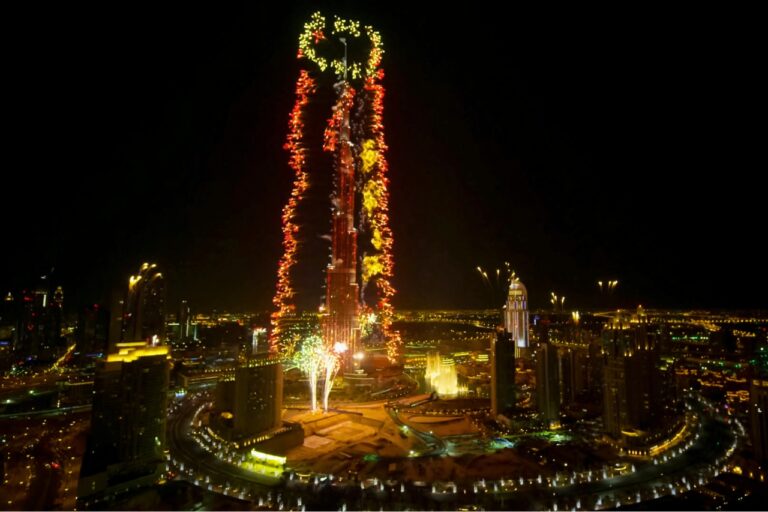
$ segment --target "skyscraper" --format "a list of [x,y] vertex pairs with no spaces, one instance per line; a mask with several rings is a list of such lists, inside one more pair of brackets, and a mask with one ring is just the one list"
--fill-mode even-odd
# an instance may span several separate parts
[[44,275],[34,290],[23,290],[20,297],[20,302],[15,308],[15,318],[17,322],[14,349],[23,353],[25,357],[30,356],[48,360],[58,357],[59,353],[65,348],[65,341],[61,334],[63,323],[63,291],[59,285],[54,292],[50,284],[50,275]]
[[503,311],[504,328],[506,332],[510,333],[512,341],[515,346],[515,357],[520,359],[524,354],[524,350],[529,347],[529,324],[527,302],[527,291],[520,279],[514,278],[510,284],[508,298]]
[[63,305],[64,301],[64,294],[61,286],[57,286],[55,290],[51,295],[45,314],[46,318],[45,333],[46,344],[53,355],[66,348],[66,343],[64,339],[61,335],[64,321]]
[[108,338],[110,323],[110,313],[96,303],[91,307],[87,307],[80,311],[75,337],[77,344],[77,351],[83,356],[102,354],[106,354],[108,350]]
[[[332,238],[332,256],[327,268],[327,282],[326,313],[324,329],[324,338],[329,344],[342,343],[347,346],[348,362],[352,362],[354,355],[358,352],[359,332],[357,321],[359,310],[357,275],[357,232],[354,221],[355,205],[355,167],[350,144],[350,125],[349,118],[352,101],[342,103],[342,116],[339,128],[339,149],[336,155],[338,170],[336,174],[337,200],[334,202]],[[336,87],[341,89],[339,93],[340,97],[351,94],[346,89],[350,86],[345,82],[340,82]]]
[[642,322],[630,322],[618,320],[606,326],[602,336],[602,353],[604,368],[604,426],[606,433],[617,439],[622,439],[623,432],[644,431],[656,425],[662,411],[657,403],[660,380],[656,366],[658,361],[657,338],[653,332],[649,332],[649,326]]
[[166,337],[165,330],[165,287],[163,275],[159,271],[156,264],[144,263],[140,268],[138,275],[130,277],[128,290],[123,309],[123,317],[121,341],[125,342],[144,341],[164,341]]
[[602,395],[599,376],[594,369],[602,364],[602,360],[599,356],[600,348],[599,335],[592,332],[588,326],[582,326],[580,322],[580,315],[575,311],[571,318],[560,330],[560,343],[558,348],[560,379],[561,405],[565,407],[574,407],[581,410],[585,404],[590,404]]
[[190,338],[191,324],[191,311],[187,300],[182,300],[180,305],[179,314],[177,319],[179,324],[179,341],[186,341]]
[[164,468],[164,457],[166,430],[167,399],[169,383],[170,358],[168,346],[152,346],[147,342],[117,343],[117,353],[110,354],[98,365],[94,385],[95,392],[92,411],[91,430],[83,460],[78,487],[78,501],[86,508],[96,506],[99,501],[113,494],[134,486],[155,483]]
[[515,345],[511,333],[503,330],[498,330],[491,344],[491,411],[494,416],[514,407],[516,403],[515,382]]
[[755,458],[762,463],[768,462],[768,347],[764,345],[756,351],[756,356],[753,366],[753,376],[750,383],[750,392],[749,409],[750,415],[751,437]]
[[109,306],[109,313],[108,346],[108,353],[116,352],[116,344],[122,340],[123,332],[123,323],[125,304],[125,289],[121,288],[113,288],[111,292]]
[[330,24],[320,12],[313,14],[300,36],[298,57],[309,67],[300,71],[296,89],[296,101],[290,117],[288,141],[285,146],[290,154],[290,165],[295,174],[293,189],[283,212],[283,253],[278,266],[278,282],[273,302],[277,309],[272,317],[271,350],[274,354],[281,350],[290,355],[295,348],[295,339],[285,333],[285,321],[296,313],[295,294],[291,269],[297,262],[299,224],[297,213],[309,187],[310,167],[319,161],[307,158],[311,138],[305,135],[305,110],[313,95],[328,84],[326,74],[333,75],[335,99],[323,136],[322,150],[334,156],[334,190],[331,196],[332,223],[331,258],[326,270],[326,294],[322,332],[327,346],[347,346],[348,366],[359,359],[358,351],[362,343],[385,343],[389,360],[396,363],[402,349],[399,334],[392,329],[394,288],[391,283],[394,266],[392,251],[393,239],[388,216],[388,185],[383,122],[384,90],[380,82],[385,77],[380,66],[383,50],[380,34],[370,26],[362,26],[358,21],[335,18]]
[[252,358],[246,363],[235,370],[234,426],[238,437],[250,437],[281,426],[282,411],[283,377],[282,365],[279,360],[270,358],[265,354],[260,357]]
[[560,403],[560,378],[558,364],[558,349],[548,341],[547,324],[543,322],[541,326],[543,333],[540,338],[540,342],[536,349],[535,357],[536,363],[536,402],[544,422],[551,426],[559,425]]
[[580,396],[587,391],[588,383],[588,349],[568,347],[570,348],[561,348],[559,352],[559,368],[561,379],[561,403],[571,405],[577,402]]

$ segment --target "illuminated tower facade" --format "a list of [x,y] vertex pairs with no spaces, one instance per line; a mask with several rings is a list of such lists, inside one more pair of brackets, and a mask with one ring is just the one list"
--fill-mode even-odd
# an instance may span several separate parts
[[[606,326],[602,334],[602,353],[604,377],[604,426],[606,433],[618,440],[627,436],[626,432],[647,431],[656,426],[663,411],[659,389],[661,379],[657,368],[658,356],[658,338],[646,323],[617,321]],[[672,396],[664,399],[671,400]]]
[[324,338],[328,344],[343,343],[347,348],[348,359],[359,351],[358,343],[359,333],[357,322],[360,308],[359,299],[359,288],[357,282],[357,232],[354,221],[356,184],[354,160],[351,147],[349,113],[352,103],[353,92],[345,80],[336,85],[341,100],[337,106],[341,111],[337,150],[336,199],[333,204],[332,259],[327,268],[326,316],[324,320]]
[[191,326],[191,311],[187,300],[182,300],[181,303],[178,316],[179,330],[179,339],[182,341],[186,341],[190,338]]
[[121,342],[145,341],[159,342],[165,340],[165,285],[163,276],[155,264],[144,263],[140,268],[138,275],[130,277],[128,290],[123,308]]
[[764,345],[757,349],[753,363],[753,375],[750,381],[750,397],[749,401],[750,423],[750,431],[754,455],[759,462],[764,463],[768,462],[768,348]]
[[170,358],[168,346],[152,346],[147,342],[116,343],[116,352],[108,355],[98,366],[95,378],[91,423],[91,430],[84,455],[78,486],[78,503],[85,508],[101,508],[96,504],[103,500],[109,500],[112,495],[142,485],[151,485],[159,479],[165,467],[165,455],[167,400],[169,384]]
[[523,350],[529,347],[529,321],[527,303],[527,291],[524,285],[519,279],[515,278],[510,283],[508,298],[504,310],[504,330],[510,334],[515,347],[515,357],[520,358],[523,354]]
[[383,53],[380,34],[370,26],[362,26],[358,21],[335,18],[329,24],[321,13],[314,13],[299,37],[298,57],[307,67],[300,71],[296,86],[296,101],[289,120],[289,133],[285,147],[290,154],[289,163],[295,175],[292,192],[282,214],[283,254],[278,265],[276,293],[273,300],[276,310],[272,316],[269,351],[286,357],[294,352],[296,339],[289,334],[287,326],[296,315],[292,270],[299,257],[298,235],[300,230],[297,212],[310,186],[311,171],[305,129],[306,110],[318,89],[329,86],[328,74],[332,77],[335,99],[324,133],[322,150],[334,156],[334,191],[331,199],[332,211],[331,258],[326,271],[326,290],[321,331],[324,343],[331,347],[345,347],[349,363],[365,344],[385,343],[389,360],[396,361],[401,351],[399,334],[392,328],[393,314],[392,300],[395,291],[391,283],[394,266],[392,254],[393,239],[388,216],[388,184],[383,121],[384,73],[380,66]]
[[282,366],[279,361],[262,356],[251,360],[247,363],[236,368],[235,375],[234,411],[234,426],[238,436],[249,437],[281,426],[283,389]]

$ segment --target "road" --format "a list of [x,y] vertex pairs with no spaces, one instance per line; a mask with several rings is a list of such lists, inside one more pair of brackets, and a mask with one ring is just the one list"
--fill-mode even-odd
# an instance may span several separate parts
[[[183,462],[186,470],[192,468],[198,472],[216,479],[211,486],[218,484],[224,485],[228,482],[237,488],[244,489],[250,488],[256,493],[268,491],[273,482],[255,473],[247,471],[239,467],[221,460],[202,448],[190,435],[190,424],[196,408],[196,404],[192,402],[168,419],[168,437],[169,447],[172,457],[178,462]],[[184,477],[194,482],[195,478]]]
[[64,414],[86,412],[91,410],[92,406],[91,404],[84,404],[86,405],[68,406],[48,409],[14,413],[6,414],[0,414],[0,419],[27,419],[33,417],[52,417]]
[[[288,507],[328,508],[337,509],[344,505],[351,509],[375,508],[385,503],[391,508],[433,508],[437,501],[453,504],[455,508],[468,504],[476,504],[488,509],[503,507],[518,508],[600,509],[652,499],[662,495],[684,491],[686,487],[704,483],[714,475],[718,464],[736,441],[735,435],[726,424],[697,407],[699,418],[698,436],[688,450],[673,458],[655,465],[649,462],[638,462],[636,471],[609,478],[566,485],[553,486],[545,480],[541,483],[527,484],[522,488],[499,482],[491,482],[460,484],[450,493],[436,493],[433,486],[415,482],[362,482],[314,477],[307,480],[290,479],[271,486],[259,481],[259,475],[220,460],[200,447],[190,436],[189,427],[198,403],[188,399],[180,410],[169,419],[169,447],[174,461],[185,464],[184,478],[215,491],[221,491],[229,482],[231,495],[264,503],[268,501]],[[410,429],[411,433],[433,449],[428,453],[437,455],[444,452],[445,445],[441,438]],[[397,425],[402,425],[394,410],[387,410]]]
[[385,407],[385,409],[396,425],[407,428],[407,432],[413,435],[428,447],[431,447],[430,451],[424,452],[417,455],[418,457],[431,456],[440,456],[446,453],[446,444],[443,439],[427,432],[412,428],[405,424],[399,417],[398,413],[390,407]]
[[597,509],[605,507],[615,507],[618,501],[625,504],[651,499],[663,495],[678,492],[678,488],[696,485],[700,477],[704,483],[713,476],[717,468],[713,462],[723,457],[736,440],[735,435],[725,423],[704,412],[702,408],[697,406],[697,412],[700,418],[699,437],[690,448],[679,455],[659,464],[643,463],[634,471],[620,476],[581,483],[546,488],[546,492],[539,493],[540,505],[549,508],[554,504],[558,504],[558,508],[580,508]]

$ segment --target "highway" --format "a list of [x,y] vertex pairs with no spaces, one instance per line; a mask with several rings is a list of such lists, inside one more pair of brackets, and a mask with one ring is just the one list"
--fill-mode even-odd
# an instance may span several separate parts
[[69,406],[41,410],[4,414],[0,414],[0,419],[25,419],[33,417],[51,417],[63,414],[85,412],[90,411],[92,407],[90,403],[85,405]]

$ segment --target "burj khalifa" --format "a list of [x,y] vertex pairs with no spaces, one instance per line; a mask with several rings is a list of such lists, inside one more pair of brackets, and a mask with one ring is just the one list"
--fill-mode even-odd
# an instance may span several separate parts
[[358,325],[358,315],[360,310],[359,295],[359,286],[357,282],[357,231],[354,224],[356,184],[354,158],[351,147],[349,118],[353,92],[345,80],[335,86],[340,89],[339,96],[350,101],[341,101],[337,107],[341,109],[338,143],[336,154],[336,198],[333,204],[331,261],[327,268],[327,289],[325,315],[323,329],[325,338],[330,344],[342,347],[350,357],[358,352],[360,335]]

